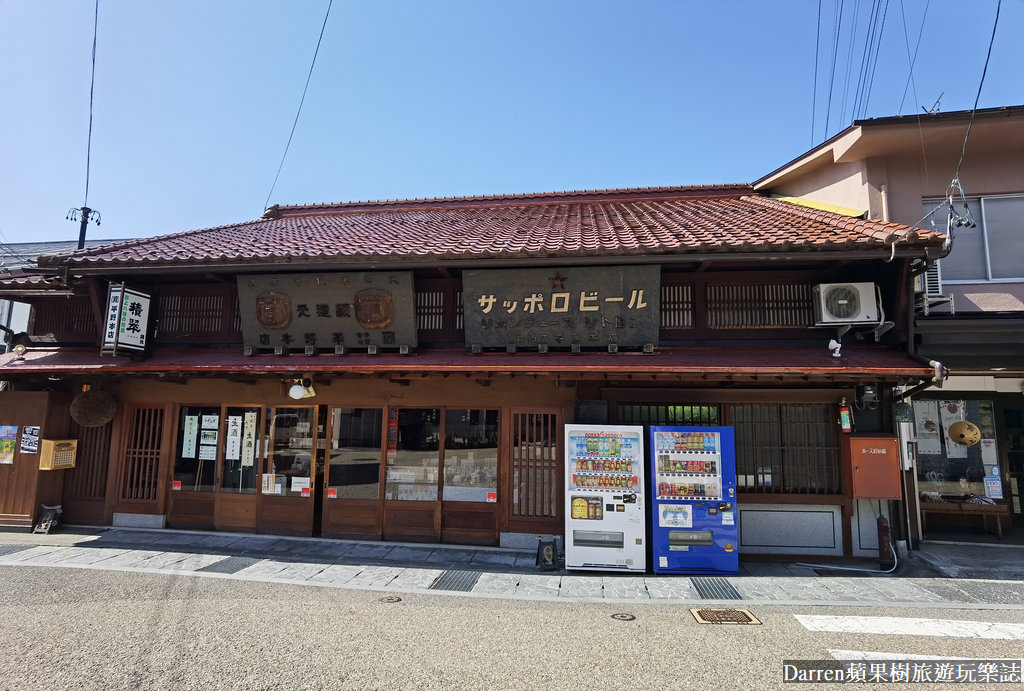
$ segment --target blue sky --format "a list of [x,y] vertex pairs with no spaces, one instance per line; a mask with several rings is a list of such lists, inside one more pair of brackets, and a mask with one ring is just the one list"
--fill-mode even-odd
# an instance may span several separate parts
[[[844,0],[837,50],[833,51],[838,0],[821,0],[821,32],[818,0],[515,0],[334,0],[297,129],[270,202],[283,204],[653,186],[752,182],[860,118],[914,113],[937,102],[943,112],[973,107],[995,17],[996,0],[877,0],[887,8],[877,55],[867,62],[873,80],[860,79],[873,0]],[[288,138],[329,1],[325,0],[100,0],[88,205],[102,213],[102,224],[89,230],[89,239],[152,236],[255,219],[261,216]],[[94,0],[0,0],[0,209],[0,243],[76,239],[79,226],[64,215],[84,203]],[[1004,0],[979,108],[1023,104],[1024,0]],[[920,32],[922,37],[909,90],[909,62]]]

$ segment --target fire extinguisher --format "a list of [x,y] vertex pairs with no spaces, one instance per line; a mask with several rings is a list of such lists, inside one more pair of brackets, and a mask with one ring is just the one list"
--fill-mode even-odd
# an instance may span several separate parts
[[852,420],[851,411],[846,399],[847,398],[842,398],[839,408],[841,430],[845,433],[850,433],[852,430]]

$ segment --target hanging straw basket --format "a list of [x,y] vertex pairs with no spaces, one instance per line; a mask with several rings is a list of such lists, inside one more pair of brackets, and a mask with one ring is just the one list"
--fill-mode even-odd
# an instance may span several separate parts
[[98,427],[104,425],[112,420],[117,412],[118,402],[112,395],[104,391],[96,389],[91,389],[77,395],[72,401],[70,408],[71,418],[79,425],[85,427]]

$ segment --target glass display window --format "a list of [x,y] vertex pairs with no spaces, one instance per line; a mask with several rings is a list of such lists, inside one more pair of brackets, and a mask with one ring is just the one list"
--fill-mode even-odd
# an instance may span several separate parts
[[385,492],[385,499],[408,501],[436,501],[438,497],[441,430],[441,408],[423,409],[393,409],[389,414],[387,469]]
[[212,492],[215,488],[220,436],[221,407],[197,406],[181,406],[179,414],[179,419],[172,485],[175,490],[185,491]]
[[[917,464],[919,490],[929,499],[935,501],[941,498],[960,498],[970,495],[1001,500],[1003,496],[993,403],[989,400],[916,400],[913,404],[916,434]],[[969,431],[965,442],[954,438],[960,430]],[[958,425],[965,422],[974,427]]]
[[223,443],[223,469],[220,486],[220,491],[247,494],[253,494],[257,492],[258,465],[260,441],[259,425],[262,418],[262,407],[225,407]]
[[477,410],[447,409],[445,413],[444,452],[444,465],[442,497],[445,501],[497,502],[498,455],[498,410]]
[[312,481],[316,449],[317,427],[316,406],[305,407],[269,408],[266,414],[266,447],[261,480],[261,492],[266,495],[285,496],[310,496],[313,490]]
[[328,451],[328,468],[327,485],[329,496],[341,498],[375,500],[379,499],[380,487],[380,463],[383,435],[383,411],[378,408],[332,408],[330,415],[330,439]]

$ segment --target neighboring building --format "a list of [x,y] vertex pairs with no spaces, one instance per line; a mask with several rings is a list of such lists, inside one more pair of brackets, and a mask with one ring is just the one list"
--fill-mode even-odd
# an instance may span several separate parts
[[[878,514],[889,516],[898,535],[904,524],[898,486],[866,491],[851,457],[852,438],[894,438],[892,388],[929,385],[936,368],[911,357],[910,267],[939,251],[943,236],[891,223],[857,219],[762,197],[745,184],[273,207],[259,220],[41,258],[39,276],[0,283],[0,292],[33,304],[30,349],[0,357],[0,376],[15,392],[0,394],[0,426],[42,425],[40,437],[77,439],[77,464],[59,484],[54,473],[33,472],[34,455],[17,451],[14,465],[0,465],[0,487],[13,488],[9,473],[21,472],[21,490],[0,489],[0,522],[29,524],[42,496],[59,497],[71,523],[168,525],[173,527],[456,543],[535,545],[536,535],[562,535],[565,473],[562,438],[564,423],[729,425],[737,431],[740,554],[876,555]],[[146,348],[128,355],[105,352],[111,285],[138,290],[125,339]],[[855,407],[856,435],[843,433],[839,404]],[[144,328],[147,299],[155,329]]]
[[[1014,526],[1024,527],[1021,504],[1024,485],[1024,301],[1024,106],[905,116],[857,121],[843,132],[754,183],[758,192],[851,210],[846,213],[932,229],[948,236],[946,248],[915,265],[915,352],[924,359],[940,360],[952,373],[942,390],[922,393],[915,398],[916,431],[907,430],[908,439],[917,439],[917,494],[928,492],[954,497],[970,494],[990,497],[1011,510]],[[982,443],[970,449],[944,444],[934,431],[962,416],[981,427]],[[930,518],[927,525],[937,534],[943,528],[974,529],[982,524],[976,514]],[[943,413],[939,401],[951,401],[956,411]],[[952,509],[923,505],[928,514]]]
[[[36,269],[35,258],[41,255],[72,251],[78,247],[77,241],[53,241],[33,243],[0,243],[0,278],[10,278]],[[4,299],[0,299],[0,331],[4,333],[3,342],[8,350],[17,336],[27,331],[30,312],[28,303]],[[106,244],[113,242],[109,240],[94,240],[84,243],[89,247]]]

